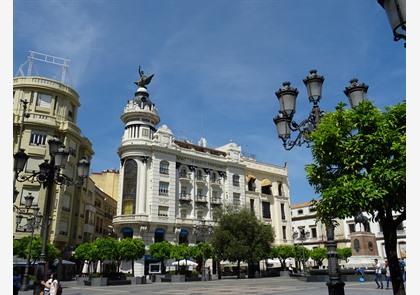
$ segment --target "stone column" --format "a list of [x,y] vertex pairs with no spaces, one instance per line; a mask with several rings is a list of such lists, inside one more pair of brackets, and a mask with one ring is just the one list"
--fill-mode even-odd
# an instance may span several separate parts
[[142,214],[146,214],[147,206],[146,194],[147,190],[147,162],[149,158],[148,156],[142,156],[141,158],[140,173],[140,182],[139,201],[140,199],[139,206],[139,210],[138,212]]

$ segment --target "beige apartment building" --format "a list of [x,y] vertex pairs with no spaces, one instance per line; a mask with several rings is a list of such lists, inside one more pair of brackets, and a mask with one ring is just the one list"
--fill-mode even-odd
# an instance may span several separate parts
[[[21,136],[21,147],[29,157],[25,168],[22,174],[26,175],[39,170],[39,166],[45,159],[49,160],[48,140],[57,136],[69,151],[68,161],[65,168],[61,172],[70,178],[76,180],[77,174],[77,163],[83,157],[91,159],[93,151],[91,142],[81,134],[81,130],[77,125],[77,116],[80,105],[78,93],[70,87],[60,82],[43,77],[33,76],[14,77],[13,84],[13,139],[14,153],[16,152],[19,138]],[[51,222],[49,236],[49,240],[55,244],[58,248],[63,249],[67,246],[77,244],[79,240],[75,228],[80,222],[80,204],[83,197],[81,185],[55,185],[52,203]],[[46,190],[37,182],[16,182],[16,188],[19,193],[16,199],[15,205],[21,207],[27,194],[31,193],[34,198],[34,204],[39,205],[41,213],[45,204]],[[28,101],[27,110],[29,117],[25,119],[23,133],[19,134],[20,126],[22,119],[22,99]],[[14,238],[19,239],[28,233],[15,226],[14,231]],[[24,225],[26,221],[22,220],[21,224]]]

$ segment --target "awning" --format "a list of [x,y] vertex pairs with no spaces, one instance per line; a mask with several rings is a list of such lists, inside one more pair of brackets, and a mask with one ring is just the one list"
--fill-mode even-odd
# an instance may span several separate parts
[[253,175],[250,174],[246,176],[246,182],[248,182],[252,179],[256,180],[255,179],[257,178]]
[[263,179],[261,182],[261,186],[271,186],[272,184],[272,182],[271,181],[267,179]]
[[182,237],[187,237],[189,232],[188,231],[187,229],[182,228],[180,231],[179,236]]

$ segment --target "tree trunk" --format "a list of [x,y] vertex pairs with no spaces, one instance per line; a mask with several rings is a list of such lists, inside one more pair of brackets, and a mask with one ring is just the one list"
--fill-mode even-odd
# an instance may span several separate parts
[[238,258],[237,267],[238,267],[237,272],[237,279],[241,278],[240,277],[240,261]]
[[133,278],[135,276],[134,273],[134,259],[132,259],[131,263],[132,261],[132,272]]
[[221,265],[219,259],[217,262],[217,269],[218,279],[221,280]]
[[384,238],[385,244],[385,249],[390,271],[393,291],[393,295],[405,295],[406,293],[401,274],[399,262],[397,252],[397,226],[394,221],[392,215],[387,214],[384,220],[381,221],[381,225],[383,229]]

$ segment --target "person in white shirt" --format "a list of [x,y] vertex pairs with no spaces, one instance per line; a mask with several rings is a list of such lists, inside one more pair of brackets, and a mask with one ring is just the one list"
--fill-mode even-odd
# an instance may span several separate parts
[[[377,285],[377,288],[379,288],[383,289],[382,274],[382,266],[378,259],[374,259],[375,275],[375,281]],[[380,281],[380,285],[379,283]]]

